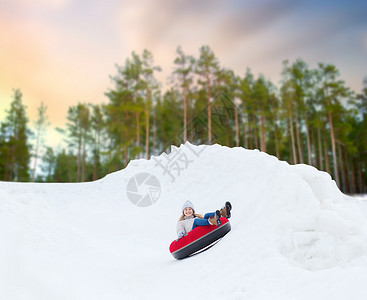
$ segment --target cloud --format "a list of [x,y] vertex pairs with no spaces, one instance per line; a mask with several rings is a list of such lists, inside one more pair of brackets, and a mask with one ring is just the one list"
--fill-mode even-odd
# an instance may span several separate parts
[[[335,57],[335,64],[345,58],[352,46],[357,47],[366,54],[367,38],[364,31],[362,46],[360,34],[356,38],[355,27],[366,28],[363,5],[355,0],[347,3],[340,0],[320,2],[315,0],[303,1],[284,0],[280,1],[268,0],[251,1],[231,0],[227,1],[217,0],[156,1],[150,0],[113,0],[102,3],[96,0],[7,0],[0,11],[0,94],[2,102],[6,94],[10,98],[12,88],[21,88],[31,111],[35,113],[41,99],[48,102],[51,121],[61,124],[65,121],[67,107],[81,101],[98,103],[107,100],[103,94],[111,84],[107,76],[116,74],[114,63],[123,64],[133,50],[141,54],[144,48],[152,51],[156,64],[161,66],[164,71],[156,76],[163,84],[172,71],[177,46],[181,45],[185,53],[198,57],[200,45],[210,45],[223,67],[231,68],[241,76],[249,66],[256,74],[262,71],[266,76],[280,73],[281,61],[286,58],[292,59],[301,56],[307,63],[309,58],[320,61]],[[366,69],[361,62],[355,69],[355,74],[360,74],[357,69]],[[358,41],[358,46],[351,43],[354,36]],[[348,49],[344,45],[351,45]]]
[[60,9],[64,7],[73,1],[74,0],[2,0],[2,4],[4,9],[11,11],[17,10],[21,10],[32,9],[32,10],[41,8],[44,9]]
[[75,105],[77,101],[99,103],[105,99],[103,93],[109,85],[108,68],[113,69],[113,60],[108,57],[108,53],[98,42],[85,39],[78,35],[70,35],[68,31],[59,30],[51,25],[46,26],[42,23],[34,23],[1,19],[0,24],[0,63],[2,67],[0,71],[0,92],[2,105],[1,110],[5,109],[10,102],[13,88],[20,88],[23,93],[23,99],[28,108],[30,118],[35,119],[36,109],[43,100],[49,107],[48,111],[50,119],[55,124],[64,124],[68,106]]

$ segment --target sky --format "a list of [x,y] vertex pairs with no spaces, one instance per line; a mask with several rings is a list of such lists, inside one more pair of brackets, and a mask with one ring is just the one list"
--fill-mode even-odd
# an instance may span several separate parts
[[341,77],[351,89],[357,92],[361,92],[363,80],[367,75],[367,1],[352,0],[348,1],[336,0],[332,1],[258,0],[241,1],[237,0],[189,0],[183,1],[161,0],[111,0],[107,1],[87,0],[0,0],[0,121],[3,121],[15,88],[21,88],[23,99],[31,123],[35,121],[38,108],[42,100],[48,107],[48,116],[51,123],[48,136],[49,143],[55,144],[60,138],[53,127],[63,127],[66,122],[67,108],[80,102],[93,103],[107,103],[105,94],[113,85],[109,76],[116,74],[116,64],[122,65],[132,52],[142,53],[145,48],[152,52],[155,64],[163,69],[156,77],[164,88],[169,87],[168,78],[172,70],[177,47],[181,46],[185,53],[198,57],[201,45],[210,45],[222,67],[234,70],[237,75],[243,75],[248,67],[256,76],[261,73],[279,87],[280,74],[283,60],[287,59],[291,62],[300,57],[313,69],[320,62],[334,64],[340,71]]

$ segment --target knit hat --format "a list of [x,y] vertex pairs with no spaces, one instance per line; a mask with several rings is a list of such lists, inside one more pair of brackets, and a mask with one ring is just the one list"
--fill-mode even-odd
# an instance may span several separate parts
[[192,208],[193,211],[195,211],[194,206],[191,201],[187,200],[184,204],[182,208],[182,212],[185,208],[189,207]]

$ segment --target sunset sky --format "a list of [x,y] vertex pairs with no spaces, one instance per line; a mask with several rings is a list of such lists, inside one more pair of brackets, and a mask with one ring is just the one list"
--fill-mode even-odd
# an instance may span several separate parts
[[0,121],[4,120],[5,112],[11,101],[12,89],[20,87],[31,123],[35,120],[37,108],[42,100],[48,107],[48,115],[52,124],[48,140],[53,145],[59,137],[52,128],[65,125],[68,107],[78,102],[107,103],[104,93],[112,87],[109,76],[116,73],[115,63],[122,65],[133,50],[139,53],[145,48],[153,53],[155,64],[162,67],[162,71],[157,77],[163,86],[167,86],[167,78],[171,74],[177,46],[181,45],[185,53],[198,57],[200,45],[210,45],[223,67],[232,69],[239,75],[243,75],[248,66],[256,76],[261,73],[278,85],[283,60],[288,59],[292,62],[300,56],[314,69],[319,61],[336,65],[347,85],[357,92],[361,91],[363,78],[367,76],[367,1],[348,0],[321,1],[271,0],[232,1],[210,0],[163,1],[143,0],[0,0]]

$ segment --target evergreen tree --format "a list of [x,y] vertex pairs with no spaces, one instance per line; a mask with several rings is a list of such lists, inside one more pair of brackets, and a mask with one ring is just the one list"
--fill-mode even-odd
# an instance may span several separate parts
[[282,80],[282,85],[280,90],[282,102],[283,118],[287,119],[287,124],[288,140],[290,140],[289,146],[290,150],[290,160],[293,164],[297,164],[298,162],[296,148],[295,136],[294,131],[294,100],[293,102],[294,96],[294,91],[292,83],[289,72],[290,69],[288,60],[283,61]]
[[54,178],[55,182],[74,182],[79,181],[77,170],[77,157],[70,150],[67,154],[64,148],[61,152],[56,155],[55,164],[54,174]]
[[76,106],[69,107],[68,112],[67,118],[68,122],[66,125],[67,128],[66,131],[60,131],[67,135],[67,143],[71,149],[76,149],[77,153],[77,157],[76,164],[77,168],[76,181],[85,181],[85,168],[87,151],[86,147],[88,142],[89,137],[90,123],[90,115],[89,108],[87,104],[78,103]]
[[154,66],[154,62],[152,53],[145,49],[142,55],[142,63],[143,67],[142,71],[144,80],[143,81],[143,85],[145,89],[145,130],[145,158],[147,159],[149,158],[150,132],[150,117],[152,102],[152,95],[157,88],[159,87],[157,82],[154,76],[154,71],[161,71],[161,68],[158,66]]
[[1,156],[5,158],[3,167],[4,175],[4,180],[9,181],[27,181],[29,178],[30,146],[27,142],[28,138],[29,130],[27,126],[28,122],[28,119],[26,115],[26,108],[22,102],[22,94],[20,89],[14,89],[13,100],[11,103],[9,111],[7,111],[7,116],[5,121],[2,125],[1,131],[2,133],[2,140],[0,145],[2,150]]
[[211,112],[211,104],[213,96],[212,93],[213,88],[213,84],[215,80],[215,75],[219,68],[219,64],[217,59],[212,51],[209,46],[202,46],[200,49],[200,56],[197,61],[197,65],[195,71],[201,77],[198,81],[199,84],[202,85],[205,91],[207,100],[208,118],[207,116],[208,128],[208,143],[211,144],[212,142],[212,135]]
[[93,152],[93,176],[92,180],[95,180],[99,178],[101,171],[101,152],[102,142],[101,140],[103,136],[105,126],[105,122],[102,109],[100,105],[92,105],[91,126],[93,131],[91,136],[91,140]]
[[155,109],[156,118],[157,134],[159,137],[160,152],[164,151],[169,150],[171,145],[179,146],[182,141],[180,136],[178,133],[182,132],[182,125],[183,123],[181,118],[183,109],[182,104],[179,100],[179,92],[172,88],[163,95],[163,99],[158,99]]
[[255,82],[253,88],[254,97],[257,101],[256,106],[256,111],[258,116],[259,114],[260,118],[260,150],[266,153],[266,117],[268,111],[269,97],[269,93],[266,84],[266,82],[263,76],[260,76]]
[[340,186],[340,180],[339,178],[338,163],[336,145],[336,140],[335,129],[334,125],[335,121],[334,114],[338,111],[341,106],[340,100],[348,96],[348,89],[344,86],[344,82],[337,79],[339,72],[334,65],[327,65],[320,63],[319,66],[319,76],[321,84],[319,88],[320,102],[322,106],[327,117],[328,125],[330,133],[330,138],[332,150],[333,163],[334,177],[338,185]]
[[352,182],[352,192],[357,193],[367,193],[367,178],[366,174],[367,170],[367,130],[366,132],[367,124],[367,78],[365,78],[363,84],[363,88],[361,93],[357,95],[354,101],[350,101],[350,104],[356,108],[356,113],[354,119],[353,117],[352,129],[349,135],[352,141],[355,148],[352,159],[349,159],[348,164]]
[[243,144],[245,148],[253,149],[252,136],[252,130],[253,126],[252,117],[254,113],[254,103],[252,89],[254,78],[250,70],[251,69],[247,69],[244,78],[240,79],[239,84],[239,98],[241,102],[240,107],[244,118],[243,121]]
[[187,117],[188,119],[187,112],[187,94],[189,93],[190,87],[193,81],[192,73],[194,69],[195,60],[193,56],[185,55],[181,47],[178,47],[176,51],[178,56],[176,57],[174,62],[177,66],[175,70],[174,69],[174,74],[177,74],[179,79],[179,84],[182,89],[183,101],[183,142],[185,143],[187,140]]
[[45,181],[48,182],[53,182],[54,180],[54,176],[56,160],[56,156],[55,156],[53,148],[49,147],[46,147],[46,149],[45,153],[42,158],[43,163],[45,163],[46,164],[42,166],[41,169],[46,175],[45,176]]
[[48,117],[46,116],[47,106],[46,107],[42,101],[38,110],[38,118],[34,125],[35,127],[36,133],[35,131],[36,139],[36,145],[34,153],[34,162],[32,176],[32,181],[35,181],[36,176],[36,172],[39,154],[40,148],[43,146],[44,142],[44,138],[45,132],[50,123],[48,121]]

